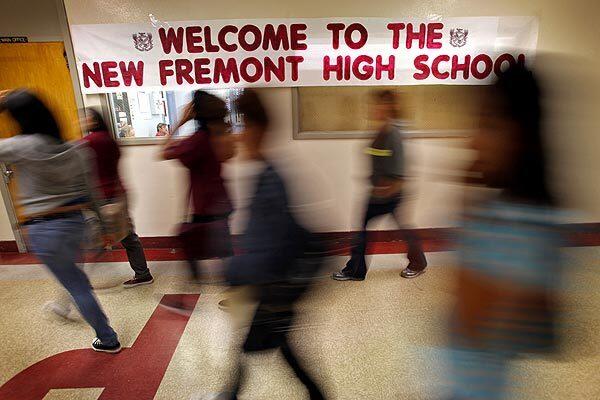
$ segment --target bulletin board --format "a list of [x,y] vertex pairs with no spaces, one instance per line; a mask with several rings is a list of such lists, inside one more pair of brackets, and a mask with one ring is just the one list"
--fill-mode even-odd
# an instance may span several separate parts
[[298,139],[362,138],[372,136],[377,128],[376,123],[370,119],[371,93],[376,90],[384,89],[396,91],[399,102],[399,116],[408,123],[408,135],[414,137],[466,137],[477,127],[479,110],[482,98],[485,94],[486,86],[474,86],[420,85],[412,86],[392,87],[388,86],[303,87],[294,89],[294,112],[295,116],[294,137]]

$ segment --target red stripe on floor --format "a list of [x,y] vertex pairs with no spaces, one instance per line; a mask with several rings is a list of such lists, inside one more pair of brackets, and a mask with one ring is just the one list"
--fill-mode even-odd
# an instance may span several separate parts
[[[131,348],[126,348],[117,355],[96,353],[91,349],[81,349],[64,352],[45,359],[29,367],[15,376],[0,388],[0,400],[42,400],[51,389],[103,388],[100,400],[132,399],[141,400],[150,400],[154,398],[190,317],[177,314],[158,306],[142,330]],[[199,297],[196,293],[185,295],[164,295],[161,303],[178,297],[195,305]]]

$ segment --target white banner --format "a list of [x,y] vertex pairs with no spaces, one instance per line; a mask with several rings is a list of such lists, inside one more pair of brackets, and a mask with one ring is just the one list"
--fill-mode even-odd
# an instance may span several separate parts
[[142,87],[146,90],[175,90],[180,89],[259,86],[268,87],[370,85],[465,84],[481,85],[491,83],[499,71],[511,63],[528,61],[534,56],[537,43],[538,23],[536,17],[467,17],[429,20],[374,18],[340,18],[253,20],[227,20],[117,24],[72,25],[71,30],[81,85],[84,93],[98,93],[131,90]]

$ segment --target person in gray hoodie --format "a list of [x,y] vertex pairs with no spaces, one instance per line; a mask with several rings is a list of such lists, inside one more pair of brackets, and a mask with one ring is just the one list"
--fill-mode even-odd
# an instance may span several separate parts
[[[400,225],[395,212],[404,197],[405,175],[402,123],[398,122],[398,106],[396,96],[391,90],[383,90],[373,93],[373,119],[382,121],[382,125],[370,147],[365,152],[371,156],[372,171],[370,179],[372,187],[361,229],[355,240],[351,258],[342,270],[333,274],[333,279],[341,281],[355,280],[360,281],[365,279],[367,271],[367,264],[365,259],[367,240],[367,225],[374,218],[390,214],[395,217]],[[401,273],[402,278],[413,278],[422,274],[427,266],[427,262],[417,237],[409,230],[405,230],[404,238],[408,245],[408,254],[409,264]]]
[[98,211],[93,180],[93,171],[82,146],[66,143],[62,140],[59,128],[52,114],[38,97],[26,90],[17,90],[0,97],[0,112],[7,111],[21,128],[20,134],[0,141],[0,162],[15,166],[15,174],[18,181],[18,193],[17,202],[24,214],[22,224],[26,229],[29,247],[33,252],[70,294],[82,315],[95,331],[97,337],[92,344],[93,350],[112,353],[120,352],[121,348],[118,338],[93,293],[87,276],[77,267],[76,262],[81,252],[81,245],[85,227],[82,211],[87,208]]

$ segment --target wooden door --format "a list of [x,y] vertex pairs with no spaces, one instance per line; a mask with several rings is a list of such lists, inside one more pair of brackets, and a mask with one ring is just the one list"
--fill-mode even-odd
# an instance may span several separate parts
[[[0,44],[0,90],[7,90],[21,88],[26,88],[32,90],[43,100],[54,115],[65,140],[75,140],[81,138],[81,132],[79,128],[78,115],[74,92],[62,42],[46,42],[44,43]],[[8,180],[8,188],[12,199],[4,199],[7,208],[10,220],[12,215],[18,220],[22,219],[18,206],[14,207],[17,182],[13,179],[0,179],[0,185],[5,185]],[[0,117],[0,138],[6,138],[18,134],[18,127],[5,112]],[[13,229],[18,242],[20,236],[17,223],[13,223]]]

